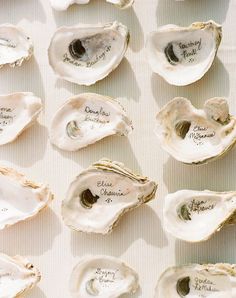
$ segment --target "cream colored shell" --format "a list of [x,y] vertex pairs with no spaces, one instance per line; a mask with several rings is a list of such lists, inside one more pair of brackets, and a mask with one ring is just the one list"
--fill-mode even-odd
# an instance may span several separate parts
[[53,119],[50,132],[50,138],[52,143],[63,150],[72,151],[80,149],[96,142],[108,136],[114,135],[127,136],[133,129],[131,120],[127,116],[122,106],[112,98],[92,93],[85,93],[73,97],[67,100],[65,104],[57,111]]
[[236,121],[235,117],[230,116],[227,101],[222,98],[213,98],[206,101],[203,110],[197,109],[192,105],[190,101],[184,98],[178,97],[172,100],[163,107],[158,113],[156,118],[157,122],[155,132],[163,149],[165,150],[176,159],[188,164],[199,164],[206,163],[220,157],[232,148],[236,141]]
[[10,257],[6,255],[1,253],[0,256],[0,298],[12,298],[21,297],[34,287],[40,281],[41,277],[40,272],[26,259],[20,256]]
[[[67,10],[70,5],[75,4],[87,4],[91,1],[89,0],[50,0],[51,4],[51,5],[55,10],[64,11],[62,10]],[[130,7],[133,5],[134,1],[135,0],[107,0],[105,1],[115,5],[116,6],[121,9],[125,9]]]
[[95,298],[93,297],[102,298],[117,298],[123,296],[123,294],[133,294],[138,290],[139,286],[139,279],[137,273],[122,261],[118,259],[113,257],[103,256],[95,256],[91,257],[87,257],[82,259],[74,268],[70,278],[70,290],[72,298]]
[[179,239],[190,242],[198,242],[207,240],[216,232],[226,225],[235,223],[236,197],[236,192],[215,192],[207,190],[203,191],[187,190],[180,190],[165,197],[163,212],[164,222],[164,229],[173,236]]
[[13,169],[2,167],[0,167],[0,190],[1,188],[0,197],[0,230],[17,223],[31,218],[35,216],[44,208],[49,204],[53,197],[53,196],[47,186],[37,184],[33,182],[26,179],[25,176],[17,172]]
[[34,93],[24,92],[20,92],[7,95],[0,95],[0,146],[11,142],[15,140],[23,131],[34,123],[42,109],[42,101],[37,97],[32,94]]
[[22,29],[16,26],[9,24],[2,24],[0,27],[0,68],[4,66],[4,65],[8,65],[12,67],[19,66],[26,60],[30,59],[33,53],[33,44],[31,38],[26,35],[22,30]]
[[221,26],[213,21],[209,21],[207,22],[197,22],[192,24],[188,27],[181,27],[174,25],[168,25],[160,27],[156,32],[150,33],[147,43],[147,52],[148,60],[153,72],[157,73],[162,77],[170,84],[180,86],[188,85],[202,78],[212,65],[222,38],[222,31]]
[[121,163],[111,161],[106,159],[102,159],[95,163],[86,170],[81,173],[70,185],[65,198],[62,203],[62,216],[66,225],[75,230],[84,232],[106,234],[111,232],[122,216],[125,213],[147,202],[155,197],[157,186],[155,182],[151,181],[147,178],[134,174]]
[[209,298],[236,298],[236,269],[235,265],[225,264],[208,264],[204,265],[194,264],[190,264],[188,265],[168,268],[160,277],[155,291],[155,298],[182,298],[186,297],[191,298],[196,298],[200,297]]
[[81,24],[70,27],[62,27],[57,30],[52,38],[48,52],[49,62],[54,71],[59,77],[71,82],[81,85],[91,85],[104,78],[110,74],[120,63],[126,52],[129,40],[129,33],[127,27],[116,21],[107,24],[87,25]]

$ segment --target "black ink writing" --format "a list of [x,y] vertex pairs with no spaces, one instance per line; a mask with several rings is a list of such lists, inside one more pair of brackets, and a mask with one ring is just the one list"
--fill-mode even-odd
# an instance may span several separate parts
[[89,68],[91,67],[100,61],[105,59],[106,58],[106,54],[111,51],[111,46],[109,45],[110,46],[105,46],[105,47],[102,53],[101,54],[97,54],[93,59],[94,60],[84,62],[84,61],[77,60],[70,57],[68,53],[65,53],[63,56],[63,62],[71,64],[77,67],[85,67]]
[[114,283],[116,279],[116,275],[119,270],[113,270],[107,269],[97,268],[95,274],[96,275],[95,279],[99,281],[101,284],[105,284]]
[[97,182],[97,187],[100,188],[100,195],[104,197],[106,197],[105,200],[108,204],[112,202],[113,201],[111,197],[121,197],[126,195],[119,189],[115,191],[114,189],[113,191],[113,184],[111,182],[102,180]]
[[195,126],[194,126],[191,133],[189,133],[188,137],[194,141],[197,145],[202,145],[204,144],[203,140],[209,138],[213,138],[215,135],[215,131],[206,132],[208,131],[208,128],[206,127],[202,127],[197,125]]
[[108,112],[104,111],[103,107],[102,107],[98,110],[94,110],[92,109],[88,106],[85,107],[85,112],[87,113],[94,114],[98,116],[100,115],[103,116],[108,116],[106,117],[110,116],[110,112]]
[[206,201],[202,200],[193,199],[190,203],[189,205],[188,203],[188,208],[190,212],[195,212],[199,214],[200,213],[205,211],[214,209],[215,205],[214,203],[210,203],[205,200]]
[[8,211],[8,208],[4,208],[6,207],[0,209],[1,212],[5,212]]
[[86,106],[84,110],[88,115],[86,115],[85,120],[85,121],[89,121],[98,123],[102,124],[106,124],[110,122],[110,119],[103,119],[110,116],[110,112],[106,112],[103,108],[104,107],[99,107],[101,108],[97,110],[90,108],[92,107]]
[[[214,283],[208,279],[206,278],[203,279],[196,277],[192,286],[195,291],[204,292],[218,292],[220,291],[216,288]],[[202,296],[200,297],[206,297],[204,296],[206,295]]]
[[3,131],[3,127],[7,126],[8,125],[12,124],[15,116],[13,114],[13,109],[10,108],[0,107],[0,128],[1,126],[0,132]]
[[187,43],[185,43],[179,42],[178,45],[179,47],[182,51],[181,56],[186,60],[191,63],[193,63],[195,60],[194,56],[198,55],[198,52],[201,51],[202,47],[202,41],[201,39],[196,41],[191,41]]

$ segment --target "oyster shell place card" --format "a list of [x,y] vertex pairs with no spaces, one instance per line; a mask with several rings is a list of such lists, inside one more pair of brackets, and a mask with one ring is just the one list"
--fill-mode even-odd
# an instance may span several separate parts
[[0,95],[0,145],[4,145],[13,141],[26,129],[34,123],[39,115],[42,109],[42,102],[40,98],[36,97],[33,93],[27,92],[20,92],[7,95]]
[[81,85],[91,85],[104,78],[107,76],[119,65],[123,58],[127,49],[129,40],[129,32],[126,26],[116,21],[107,24],[87,25],[81,24],[70,27],[60,27],[55,33],[52,39],[48,52],[49,62],[54,71],[59,77],[71,82]]
[[19,66],[26,60],[30,59],[33,53],[33,44],[31,38],[24,33],[21,28],[10,24],[2,24],[0,27],[0,68],[4,66],[4,65],[8,65],[12,67]]
[[66,225],[75,230],[83,232],[105,234],[112,232],[113,228],[117,225],[120,219],[126,212],[130,211],[155,198],[157,188],[157,184],[147,178],[135,174],[125,167],[123,163],[112,161],[105,159],[101,159],[79,174],[69,187],[66,197],[62,203],[62,216]]
[[[70,5],[75,4],[87,4],[91,1],[89,0],[50,0],[51,4],[52,7],[56,10],[60,11],[67,10]],[[106,2],[113,4],[117,7],[121,9],[126,9],[132,6],[134,2],[134,0],[106,0]]]
[[192,24],[188,27],[181,27],[174,25],[168,25],[160,27],[157,31],[149,34],[147,46],[148,61],[153,71],[161,76],[170,84],[178,86],[188,85],[202,78],[212,65],[222,38],[222,26],[212,21],[207,22],[197,22]]
[[109,97],[91,93],[84,93],[70,98],[56,113],[53,119],[50,132],[50,136],[51,142],[61,149],[69,151],[74,151],[80,149],[96,142],[108,136],[114,135],[127,136],[133,129],[131,120],[127,116],[123,108],[120,103]]
[[208,298],[236,298],[236,288],[235,284],[236,280],[236,269],[235,265],[225,264],[206,264],[202,265],[196,264],[190,264],[181,266],[168,268],[161,276],[158,282],[155,293],[155,298],[182,298],[186,297],[191,298],[201,297]]
[[236,223],[235,213],[236,207],[236,191],[226,192],[215,192],[207,190],[202,191],[188,190],[180,190],[165,197],[163,212],[164,222],[164,229],[176,238],[190,242],[198,242],[207,240],[215,233],[221,230],[225,226]]
[[41,279],[41,275],[39,271],[26,259],[20,256],[10,257],[4,254],[0,253],[0,297],[5,298],[9,298],[22,297],[30,291]]
[[26,179],[25,176],[10,168],[0,167],[0,230],[1,230],[7,227],[32,218],[35,216],[50,203],[53,198],[53,196],[47,186],[37,184],[33,182]]
[[117,258],[105,256],[94,256],[92,257],[86,257],[81,260],[74,268],[70,278],[70,293],[73,298],[88,298],[92,297],[113,298],[117,298],[129,293],[130,294],[134,294],[138,290],[139,286],[139,278],[137,273],[122,261]]
[[235,145],[236,139],[236,118],[230,115],[227,101],[223,98],[213,98],[206,101],[203,110],[197,109],[192,105],[190,101],[185,98],[177,97],[172,100],[163,107],[158,113],[156,117],[157,123],[155,130],[157,136],[163,149],[167,151],[172,156],[177,160],[189,164],[203,164],[221,157],[225,154]]

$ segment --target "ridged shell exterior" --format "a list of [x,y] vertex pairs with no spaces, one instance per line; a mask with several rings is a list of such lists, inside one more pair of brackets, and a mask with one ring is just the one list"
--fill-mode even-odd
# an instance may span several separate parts
[[20,256],[10,257],[4,254],[0,253],[0,298],[11,298],[22,297],[30,291],[40,281],[41,277],[40,272],[26,259]]
[[66,225],[75,230],[90,233],[95,233],[106,234],[112,231],[119,221],[123,214],[134,209],[147,202],[155,198],[157,187],[156,183],[144,177],[134,174],[121,163],[111,161],[106,159],[102,159],[95,163],[86,170],[81,173],[70,185],[66,196],[62,203],[62,216]]
[[34,93],[24,92],[20,92],[7,95],[1,95],[0,98],[0,145],[4,145],[13,141],[26,129],[33,124],[39,115],[42,109],[42,101],[37,97],[32,94]]
[[0,187],[1,191],[0,198],[0,203],[1,207],[0,214],[0,230],[25,220],[27,220],[35,216],[50,203],[53,198],[53,196],[47,186],[37,184],[33,182],[26,179],[25,176],[12,169],[4,167],[0,167]]
[[138,290],[139,286],[139,279],[137,273],[131,268],[122,261],[117,258],[105,256],[94,256],[92,257],[85,257],[75,266],[71,275],[70,282],[70,291],[73,298],[91,298],[89,297],[114,298],[123,297],[123,294],[134,294]]
[[186,297],[193,298],[197,297],[212,298],[236,298],[236,269],[235,265],[225,264],[218,264],[206,264],[202,265],[196,264],[192,264],[175,267],[171,267],[166,270],[159,279],[156,289],[155,294],[155,298],[179,298]]
[[150,33],[147,43],[147,52],[148,60],[153,72],[157,73],[162,77],[170,84],[178,86],[183,86],[188,85],[202,78],[206,72],[210,69],[215,57],[222,38],[222,31],[221,26],[213,21],[206,22],[197,22],[192,24],[188,27],[180,27],[176,25],[166,25],[161,27],[155,32]]
[[16,26],[9,24],[2,24],[0,27],[0,68],[4,66],[4,65],[8,65],[12,67],[19,66],[26,60],[30,59],[33,53],[33,44],[31,38],[26,35],[22,30],[22,29]]
[[203,164],[221,157],[229,151],[235,145],[236,139],[236,118],[230,115],[228,111],[228,105],[226,100],[222,98],[213,98],[206,101],[203,110],[197,109],[192,105],[190,101],[185,98],[177,97],[172,100],[163,107],[158,113],[156,118],[157,122],[155,132],[163,149],[165,150],[177,160],[189,164]]
[[94,84],[98,81],[103,79],[111,73],[119,65],[123,58],[127,49],[129,40],[129,32],[127,27],[116,21],[104,24],[90,25],[81,24],[69,27],[62,27],[57,30],[53,36],[48,50],[49,62],[55,73],[61,78],[80,85],[86,85],[88,86]]
[[226,225],[235,223],[236,197],[236,192],[215,192],[207,190],[202,191],[186,190],[181,190],[166,196],[163,210],[164,224],[164,229],[176,238],[190,242],[198,242],[208,240],[214,233],[219,231]]
[[78,150],[96,142],[104,138],[112,135],[127,136],[133,129],[131,120],[127,116],[122,106],[112,98],[92,93],[85,93],[73,97],[67,100],[65,104],[57,111],[53,119],[50,132],[50,138],[52,143],[63,150],[72,151]]

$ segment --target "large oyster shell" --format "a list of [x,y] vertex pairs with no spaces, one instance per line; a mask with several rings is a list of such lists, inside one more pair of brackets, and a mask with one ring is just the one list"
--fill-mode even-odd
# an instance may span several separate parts
[[225,264],[208,264],[204,265],[194,264],[188,265],[168,268],[161,276],[158,282],[155,293],[155,298],[185,298],[183,297],[194,298],[200,297],[209,298],[236,298],[236,289],[235,285],[236,279],[236,269],[235,265]]
[[102,159],[95,163],[86,170],[81,173],[71,184],[67,193],[66,198],[62,203],[62,214],[64,222],[71,228],[79,231],[105,234],[111,232],[123,214],[147,202],[155,197],[157,187],[156,183],[138,175],[134,174],[121,163],[109,161],[111,160]]
[[192,164],[201,164],[218,158],[230,150],[236,142],[236,119],[229,115],[229,109],[226,100],[222,98],[213,98],[206,101],[204,106],[204,110],[197,109],[192,105],[190,101],[184,98],[177,97],[165,105],[156,116],[157,124],[155,131],[158,138],[163,148],[176,159],[185,163]]
[[213,234],[221,229],[225,225],[234,223],[235,219],[236,203],[236,191],[228,192],[215,192],[207,190],[203,191],[185,190],[181,190],[166,196],[163,212],[164,220],[164,227],[167,232],[171,233],[174,237],[191,242],[197,242],[209,239]]
[[19,135],[35,121],[42,109],[42,103],[40,99],[33,95],[33,93],[25,92],[19,92],[14,94],[4,95],[0,95],[0,145],[6,144],[11,142],[15,140]]
[[91,85],[104,78],[119,65],[127,49],[129,39],[129,35],[127,27],[116,21],[112,23],[93,25],[80,25],[69,27],[62,27],[58,29],[52,38],[48,53],[49,57],[49,62],[56,74],[63,79],[82,85]]
[[[75,4],[87,4],[91,1],[89,0],[50,0],[51,4],[51,5],[55,10],[64,11],[62,10],[67,10],[70,5]],[[125,9],[131,7],[134,2],[134,0],[107,0],[105,1],[113,4],[119,8],[121,9]]]
[[153,32],[149,35],[147,45],[148,61],[153,71],[161,76],[170,84],[180,86],[188,85],[202,78],[212,65],[222,38],[222,33],[221,26],[212,21],[206,22],[198,22],[194,23],[188,27],[179,27],[175,25],[168,25],[161,27],[155,32]]
[[103,256],[96,256],[92,257],[88,257],[81,260],[75,267],[71,275],[70,282],[70,291],[73,298],[88,298],[92,297],[111,298],[117,298],[122,296],[127,293],[135,293],[139,287],[139,279],[137,273],[122,261],[118,259],[113,257]]
[[74,151],[87,146],[100,140],[108,136],[116,134],[126,136],[132,131],[132,123],[128,118],[122,106],[116,101],[111,98],[97,94],[91,93],[84,93],[70,98],[56,113],[53,119],[51,129],[50,138],[52,143],[63,150]]
[[39,282],[41,278],[40,273],[28,260],[20,256],[10,257],[4,254],[0,253],[0,298],[10,298],[21,297],[25,294],[31,289]]
[[30,59],[33,53],[33,46],[31,38],[26,35],[20,28],[10,24],[4,24],[0,26],[0,68],[7,64],[12,67],[19,66],[26,60]]
[[44,208],[49,204],[53,197],[47,186],[40,185],[26,179],[25,176],[17,172],[13,169],[2,167],[0,167],[0,230],[24,220],[32,218],[36,215]]

